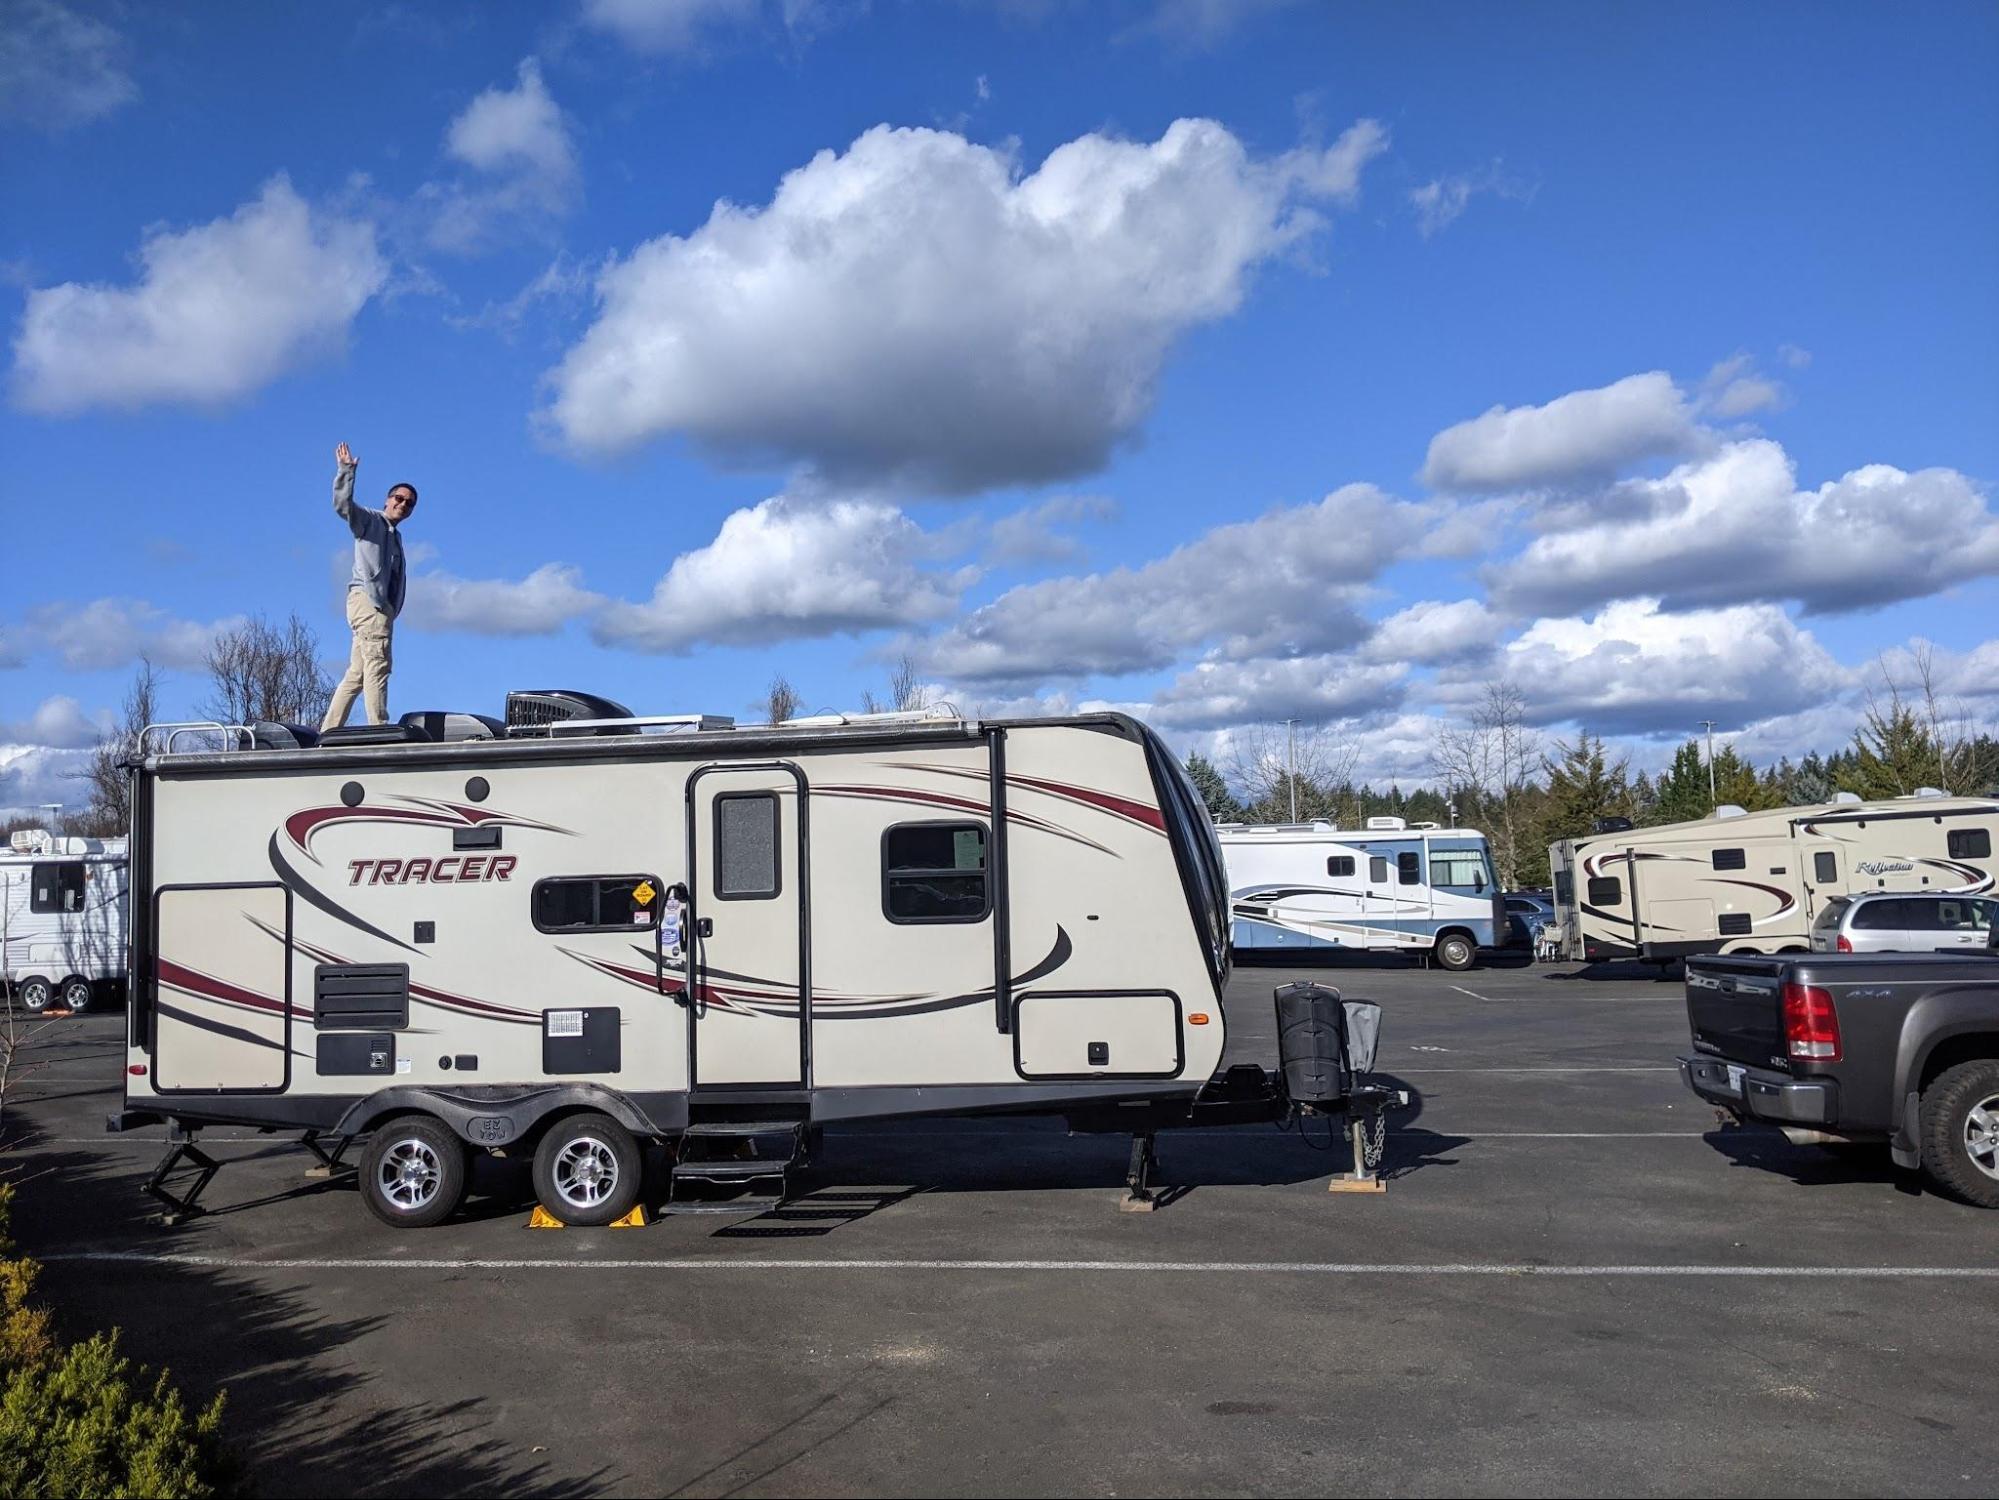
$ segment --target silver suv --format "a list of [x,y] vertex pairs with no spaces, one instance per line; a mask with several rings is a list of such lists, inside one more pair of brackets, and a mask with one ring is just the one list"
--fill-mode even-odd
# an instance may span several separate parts
[[1875,892],[1835,897],[1820,912],[1811,933],[1811,950],[1818,952],[1921,952],[1985,946],[1999,916],[1999,898],[1938,894]]

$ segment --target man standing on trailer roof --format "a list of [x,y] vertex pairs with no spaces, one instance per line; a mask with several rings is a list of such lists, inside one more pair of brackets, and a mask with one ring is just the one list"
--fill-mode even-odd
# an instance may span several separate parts
[[405,556],[399,526],[415,509],[418,496],[414,485],[399,482],[389,489],[382,512],[355,505],[353,496],[358,461],[344,440],[337,447],[333,499],[334,510],[348,525],[354,538],[354,563],[346,598],[346,616],[352,631],[351,662],[333,694],[321,731],[343,726],[357,696],[364,694],[368,723],[381,724],[387,722],[387,687],[392,665],[392,627],[404,603],[406,584]]

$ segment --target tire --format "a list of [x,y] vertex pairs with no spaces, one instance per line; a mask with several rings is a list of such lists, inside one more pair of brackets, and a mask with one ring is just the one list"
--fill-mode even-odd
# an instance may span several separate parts
[[1984,1208],[1999,1208],[1999,1060],[1983,1059],[1954,1065],[1935,1078],[1922,1092],[1920,1106],[1922,1167],[1925,1174],[1940,1188],[1961,1200]]
[[393,1119],[375,1130],[362,1154],[358,1172],[361,1195],[368,1208],[380,1221],[397,1228],[423,1228],[438,1224],[455,1212],[464,1198],[469,1175],[467,1147],[449,1127],[431,1116],[413,1115]]
[[42,1014],[52,1006],[56,998],[56,988],[46,976],[30,975],[18,981],[14,991],[14,999],[21,1008],[32,1014]]
[[58,990],[59,1004],[74,1014],[82,1014],[89,1010],[95,997],[95,988],[92,982],[79,975],[71,975],[63,980]]
[[1452,932],[1444,935],[1438,939],[1434,951],[1438,962],[1447,970],[1458,972],[1471,968],[1477,957],[1477,948],[1471,939],[1464,934]]
[[643,1154],[631,1133],[606,1114],[590,1112],[566,1117],[548,1130],[536,1149],[532,1173],[536,1196],[544,1210],[568,1225],[605,1226],[627,1215],[638,1201],[642,1187]]

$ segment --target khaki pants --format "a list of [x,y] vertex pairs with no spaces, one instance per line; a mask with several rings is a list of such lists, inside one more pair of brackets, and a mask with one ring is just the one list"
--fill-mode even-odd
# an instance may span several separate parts
[[336,688],[322,726],[322,730],[343,726],[357,696],[365,692],[365,709],[369,724],[387,723],[387,686],[392,667],[392,621],[372,604],[364,590],[356,588],[347,593],[346,612],[353,638],[349,667]]

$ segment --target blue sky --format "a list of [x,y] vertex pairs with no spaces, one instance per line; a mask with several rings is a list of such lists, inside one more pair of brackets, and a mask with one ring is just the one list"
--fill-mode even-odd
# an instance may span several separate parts
[[300,612],[344,659],[342,534],[325,499],[335,441],[352,442],[369,502],[400,478],[420,485],[413,601],[399,629],[392,706],[496,709],[508,686],[580,685],[650,710],[750,714],[777,671],[815,708],[854,708],[906,651],[936,692],[970,711],[1121,703],[1222,759],[1259,724],[1296,715],[1357,746],[1365,775],[1420,779],[1431,734],[1495,677],[1515,681],[1549,735],[1601,730],[1653,765],[1700,719],[1716,718],[1758,758],[1845,741],[1865,693],[1926,640],[1954,713],[1999,718],[1999,341],[1999,12],[1990,6],[1341,6],[1249,0],[564,0],[564,4],[164,6],[0,0],[0,251],[10,332],[0,478],[0,807],[50,799],[147,651],[167,670],[168,707],[193,710],[207,634],[244,614]]

